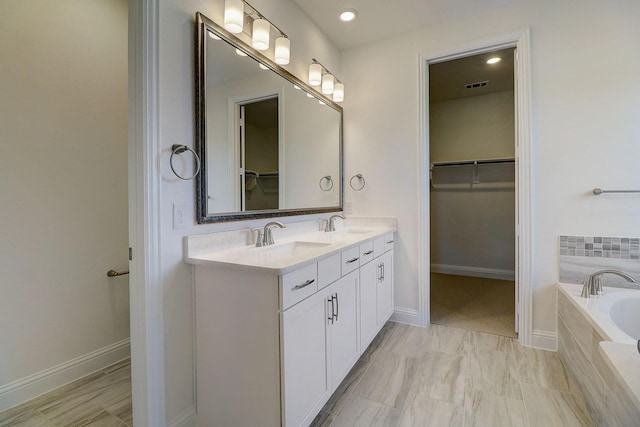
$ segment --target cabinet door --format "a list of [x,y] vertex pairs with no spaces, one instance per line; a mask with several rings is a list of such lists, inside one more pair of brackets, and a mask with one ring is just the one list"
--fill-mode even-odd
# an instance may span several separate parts
[[329,343],[330,371],[332,388],[335,389],[348,373],[359,357],[358,329],[358,303],[357,284],[359,277],[358,270],[343,277],[328,289],[328,298],[335,297],[334,306],[328,305],[335,313],[333,322],[329,321],[328,331]]
[[377,283],[377,319],[378,327],[381,327],[389,318],[392,314],[394,309],[393,276],[393,251],[389,251],[373,261],[377,264],[376,265],[380,264]]
[[318,293],[294,306],[282,313],[282,343],[283,401],[283,427],[296,427],[304,424],[308,425],[327,399],[331,392],[327,374],[326,344],[327,304],[323,293]]
[[378,332],[377,313],[377,301],[376,292],[377,294],[378,268],[379,260],[375,259],[361,267],[360,272],[360,347],[361,351],[365,350]]

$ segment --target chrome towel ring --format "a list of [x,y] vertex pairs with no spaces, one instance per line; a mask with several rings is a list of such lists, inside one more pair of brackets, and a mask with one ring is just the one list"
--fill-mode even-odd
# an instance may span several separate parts
[[327,176],[322,177],[319,182],[319,186],[322,191],[330,191],[333,187],[334,185],[332,177],[329,175],[325,175]]
[[[186,145],[174,144],[172,147],[172,153],[170,159],[170,165],[171,169],[175,175],[179,178],[183,180],[191,180],[197,176],[200,171],[201,163],[198,154],[192,149]],[[193,175],[189,177],[184,177],[177,173],[174,167],[173,162],[174,155],[183,153],[186,151],[190,151],[194,156],[196,163],[196,169]]]
[[[357,174],[350,178],[350,185],[353,190],[358,191],[362,190],[365,186],[366,182],[362,174]],[[357,179],[360,184],[358,187],[355,187],[353,183],[354,179]]]

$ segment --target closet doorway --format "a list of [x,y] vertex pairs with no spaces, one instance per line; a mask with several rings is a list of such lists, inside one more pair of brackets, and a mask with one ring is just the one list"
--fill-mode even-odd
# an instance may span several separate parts
[[511,47],[436,63],[429,64],[429,169],[430,277],[430,323],[445,325],[517,338],[517,281],[516,209],[517,193],[515,106],[514,61],[515,48]]

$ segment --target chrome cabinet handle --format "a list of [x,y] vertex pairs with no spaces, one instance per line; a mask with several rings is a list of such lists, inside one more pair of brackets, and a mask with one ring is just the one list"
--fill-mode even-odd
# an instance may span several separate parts
[[378,266],[378,282],[381,282],[382,280],[382,263],[379,263]]
[[385,242],[388,244],[394,243],[394,242],[393,238],[392,240]]
[[292,289],[292,291],[298,290],[306,287],[310,285],[315,282],[315,279],[311,279],[309,280],[308,280],[302,284],[294,286]]
[[352,263],[359,260],[359,257],[355,257],[355,258],[346,261],[347,264]]
[[385,265],[386,264],[382,263],[382,280],[386,279],[385,278]]
[[331,297],[327,299],[327,303],[331,303],[331,313],[328,318],[332,325],[334,323],[335,311],[334,300],[332,295]]
[[331,298],[335,298],[336,304],[335,320],[336,322],[338,321],[339,309],[339,304],[338,297],[337,293]]
[[369,255],[373,253],[373,250],[370,250],[366,252],[362,255]]

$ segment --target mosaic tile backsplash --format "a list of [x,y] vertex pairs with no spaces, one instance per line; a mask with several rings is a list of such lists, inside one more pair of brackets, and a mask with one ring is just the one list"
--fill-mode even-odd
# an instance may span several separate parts
[[596,237],[574,236],[560,236],[560,255],[611,258],[640,260],[640,238],[618,237]]
[[[566,283],[581,283],[588,278],[591,273],[604,269],[612,269],[624,271],[631,275],[640,283],[640,237],[600,237],[578,236],[559,236],[559,281]],[[604,284],[608,286],[631,288],[640,288],[637,284],[631,284],[616,276],[607,275]]]

